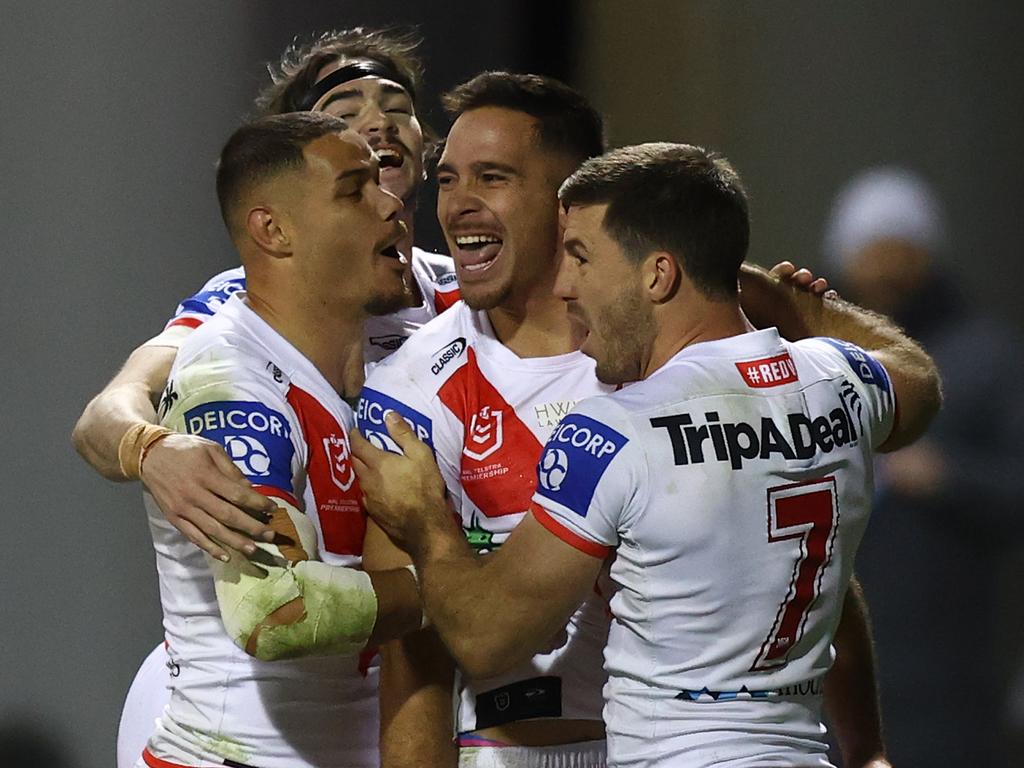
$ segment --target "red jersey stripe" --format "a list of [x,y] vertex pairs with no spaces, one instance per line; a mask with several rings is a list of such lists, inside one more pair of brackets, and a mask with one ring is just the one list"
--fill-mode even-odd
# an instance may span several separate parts
[[606,558],[611,551],[611,548],[591,541],[582,537],[565,527],[540,506],[535,503],[530,508],[536,520],[546,529],[564,542],[585,554],[601,559]]
[[314,500],[326,551],[336,554],[361,555],[366,525],[366,518],[361,501],[362,496],[352,462],[348,437],[344,428],[314,396],[293,384],[288,390],[287,399],[298,417],[308,449],[307,476]]

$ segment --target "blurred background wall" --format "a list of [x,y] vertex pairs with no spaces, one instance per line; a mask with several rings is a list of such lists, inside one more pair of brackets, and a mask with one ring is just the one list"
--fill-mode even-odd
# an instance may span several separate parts
[[[1,459],[6,501],[0,585],[0,734],[43,734],[47,757],[23,763],[88,768],[113,765],[115,729],[123,695],[139,662],[162,637],[155,573],[138,488],[101,482],[74,454],[67,437],[79,412],[136,344],[158,331],[176,303],[212,274],[236,263],[216,210],[212,167],[220,147],[267,79],[264,67],[298,34],[357,24],[417,24],[426,39],[428,99],[485,67],[531,70],[559,76],[584,89],[607,116],[613,144],[659,139],[692,141],[724,150],[744,175],[752,195],[754,259],[767,264],[784,257],[818,267],[823,223],[833,191],[856,170],[882,161],[907,163],[930,179],[947,205],[958,270],[973,296],[1017,328],[1024,320],[1015,282],[1024,238],[1021,86],[1024,64],[1021,9],[993,1],[938,5],[920,0],[898,3],[587,2],[309,2],[228,1],[55,3],[4,3],[0,32],[0,162],[4,244],[0,288],[4,370],[0,400],[4,436]],[[436,108],[426,114],[439,129],[445,127]],[[423,239],[441,246],[434,228]]]

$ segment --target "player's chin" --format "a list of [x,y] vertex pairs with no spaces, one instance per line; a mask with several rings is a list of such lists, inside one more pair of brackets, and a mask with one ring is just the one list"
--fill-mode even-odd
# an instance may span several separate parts
[[382,275],[376,284],[376,291],[364,305],[364,308],[369,315],[377,316],[390,314],[408,306],[411,293],[403,278],[402,270],[395,273]]

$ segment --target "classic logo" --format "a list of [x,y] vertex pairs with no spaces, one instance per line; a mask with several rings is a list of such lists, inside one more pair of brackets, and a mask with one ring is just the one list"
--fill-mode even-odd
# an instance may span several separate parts
[[471,418],[467,433],[463,454],[477,461],[482,461],[492,454],[501,447],[503,440],[503,411],[499,409],[493,409],[489,406],[484,406],[475,414]]
[[444,286],[456,282],[458,276],[454,273],[447,273],[438,278],[436,282],[438,286]]
[[565,451],[559,448],[547,448],[541,460],[538,471],[539,481],[542,487],[549,491],[556,492],[560,489],[568,471],[568,458]]
[[400,348],[405,341],[407,337],[399,334],[387,334],[380,336],[370,336],[369,340],[372,345],[377,346],[389,351],[394,351]]
[[444,347],[436,351],[432,356],[434,361],[431,367],[431,372],[435,375],[439,374],[445,367],[450,362],[455,359],[465,351],[466,347],[466,342],[464,337],[459,337],[454,340]]
[[332,480],[337,487],[343,491],[349,491],[355,479],[355,471],[350,459],[349,443],[346,439],[335,435],[331,435],[323,438],[323,445],[328,457],[328,464]]
[[736,367],[748,386],[754,388],[767,388],[796,382],[798,378],[795,364],[787,352],[773,357],[735,363]]

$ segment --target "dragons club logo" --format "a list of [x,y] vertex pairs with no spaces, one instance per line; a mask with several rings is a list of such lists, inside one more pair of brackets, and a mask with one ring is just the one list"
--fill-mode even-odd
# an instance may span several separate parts
[[477,461],[482,461],[499,449],[503,442],[503,411],[499,409],[494,409],[489,406],[484,406],[471,417],[463,453],[468,457]]
[[346,439],[333,435],[323,437],[323,445],[328,457],[328,464],[332,480],[337,487],[344,492],[350,489],[355,479],[354,468],[350,459],[349,445]]

